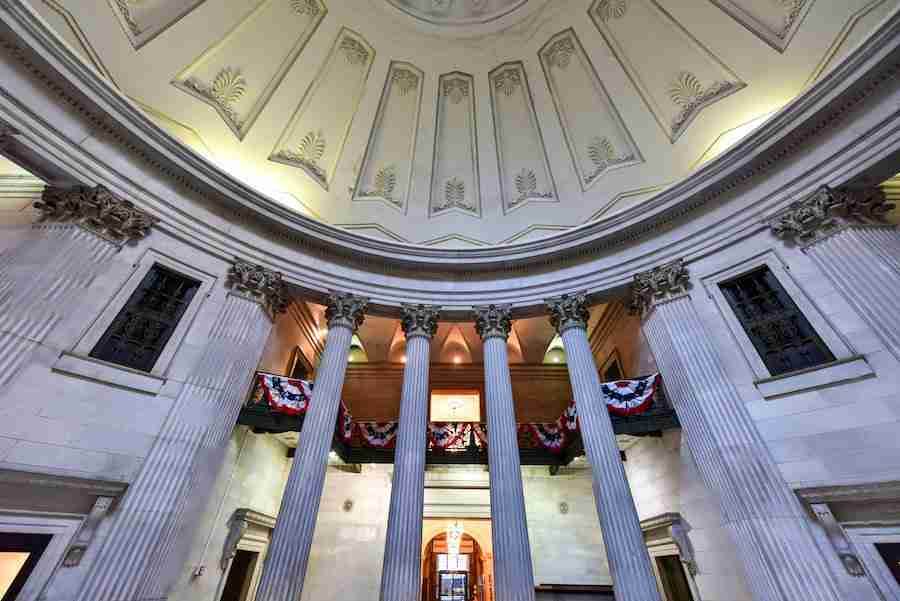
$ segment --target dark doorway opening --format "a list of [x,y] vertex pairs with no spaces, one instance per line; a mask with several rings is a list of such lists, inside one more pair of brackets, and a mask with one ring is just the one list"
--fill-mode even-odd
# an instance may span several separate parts
[[259,553],[245,550],[237,550],[236,555],[232,561],[220,601],[247,601],[249,594],[253,576],[257,562],[259,558]]
[[694,601],[686,574],[683,565],[679,556],[675,555],[659,556],[656,560],[664,591],[665,596],[668,601]]
[[15,601],[36,566],[51,540],[53,535],[30,533],[21,533],[5,532],[0,534],[0,566],[5,577],[0,586],[0,591],[3,595],[1,601]]
[[900,585],[900,543],[880,543],[875,546],[894,578],[898,585]]

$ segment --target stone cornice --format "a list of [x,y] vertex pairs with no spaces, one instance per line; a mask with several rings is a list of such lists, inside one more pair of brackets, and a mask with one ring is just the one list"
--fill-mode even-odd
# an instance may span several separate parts
[[327,300],[327,306],[325,316],[329,328],[340,327],[345,327],[355,331],[361,326],[365,318],[365,313],[368,307],[368,299],[346,293],[331,292]]
[[149,235],[152,228],[159,220],[135,206],[132,202],[118,198],[104,186],[89,187],[81,186],[66,188],[48,186],[44,189],[41,199],[33,204],[40,213],[41,222],[74,223],[104,238],[117,243],[134,243]]
[[285,312],[288,304],[288,297],[281,273],[274,272],[263,267],[239,259],[235,259],[228,273],[226,285],[233,290],[256,301],[260,302],[275,314]]
[[885,215],[895,207],[886,201],[885,191],[877,187],[834,190],[827,186],[823,186],[814,193],[793,203],[766,221],[775,236],[798,245],[804,245],[824,239],[848,225],[886,225]]
[[645,315],[655,304],[674,298],[687,292],[690,281],[688,270],[681,258],[671,262],[635,275],[632,290],[631,310],[633,314]]
[[511,307],[508,305],[493,305],[474,307],[475,328],[479,336],[484,340],[491,338],[498,337],[506,340],[510,333],[512,327],[511,314]]
[[440,311],[438,307],[422,305],[413,305],[405,304],[402,309],[401,326],[407,339],[414,337],[425,337],[429,339],[433,338],[437,330]]
[[560,335],[567,330],[573,328],[579,328],[586,331],[590,315],[587,306],[586,295],[582,293],[572,295],[566,295],[545,301],[550,317],[550,321],[554,328]]
[[[494,301],[535,308],[547,296],[588,288],[593,292],[624,285],[634,272],[679,256],[706,253],[758,227],[758,216],[751,225],[748,214],[774,209],[786,202],[786,195],[810,189],[815,177],[838,186],[864,169],[893,126],[883,120],[869,132],[860,132],[842,153],[833,153],[818,166],[779,184],[782,192],[740,205],[713,229],[705,231],[701,249],[693,236],[678,235],[650,253],[642,250],[639,258],[609,263],[610,249],[626,250],[662,231],[669,231],[732,199],[733,195],[756,189],[758,180],[810,150],[810,141],[823,138],[863,102],[880,97],[873,93],[900,73],[900,12],[894,11],[860,47],[747,138],[682,181],[634,207],[610,217],[543,239],[495,247],[458,250],[423,247],[369,238],[303,217],[230,177],[227,173],[180,144],[66,48],[24,0],[7,0],[0,5],[0,46],[56,98],[73,109],[68,113],[105,139],[115,140],[124,159],[152,171],[154,177],[166,178],[188,199],[154,196],[130,167],[113,170],[97,167],[104,159],[89,148],[55,140],[51,145],[39,131],[54,132],[38,109],[16,102],[16,97],[0,84],[0,115],[22,130],[16,145],[66,161],[66,169],[81,180],[114,180],[116,189],[141,191],[137,201],[168,217],[163,226],[224,258],[240,253],[284,272],[287,280],[322,294],[332,286],[370,296],[396,313],[401,299],[444,304],[447,310]],[[533,273],[534,266],[560,268],[552,277],[542,274],[541,282],[494,291],[468,283]],[[191,195],[204,200],[207,209],[235,224],[232,231],[188,217],[182,202],[193,202]],[[261,231],[286,254],[264,253],[240,237],[244,224],[253,231]],[[445,277],[453,282],[452,296],[441,286],[408,288],[402,277],[437,280]],[[377,272],[398,277],[393,286],[378,289],[358,274]]]

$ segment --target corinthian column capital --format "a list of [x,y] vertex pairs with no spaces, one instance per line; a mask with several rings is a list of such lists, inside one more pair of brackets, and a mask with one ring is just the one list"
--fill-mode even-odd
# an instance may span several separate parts
[[119,198],[103,186],[90,187],[78,186],[67,188],[49,186],[44,189],[41,200],[34,205],[41,213],[41,220],[48,222],[67,222],[76,224],[102,237],[119,244],[136,242],[149,235],[152,228],[159,220],[129,201]]
[[566,295],[545,301],[550,315],[550,322],[559,334],[571,328],[578,328],[586,330],[589,318],[585,294],[579,293],[574,295]]
[[507,339],[512,328],[511,315],[511,305],[492,305],[487,306],[474,307],[475,319],[475,328],[480,337],[484,340],[495,337]]
[[328,298],[325,316],[328,327],[331,328],[338,326],[342,326],[355,331],[363,324],[368,304],[368,299],[360,297],[347,293],[342,293],[332,292]]
[[825,185],[812,194],[791,204],[768,220],[768,224],[775,236],[796,244],[806,244],[820,240],[839,230],[843,226],[852,224],[867,225],[880,225],[885,223],[884,216],[895,207],[887,202],[884,191],[877,187],[843,189],[835,190]]
[[262,303],[275,314],[285,312],[288,302],[288,297],[282,274],[236,258],[228,273],[226,285],[230,288],[252,299]]
[[689,283],[689,273],[682,258],[635,275],[632,287],[632,300],[630,309],[633,314],[643,315],[651,309],[654,304],[677,296],[686,293]]
[[423,305],[415,305],[403,304],[403,314],[401,320],[401,326],[407,339],[418,336],[431,339],[437,331],[440,310],[438,307]]

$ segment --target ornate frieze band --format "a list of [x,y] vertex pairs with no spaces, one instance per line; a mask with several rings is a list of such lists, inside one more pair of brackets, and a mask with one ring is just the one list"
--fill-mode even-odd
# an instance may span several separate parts
[[349,328],[354,331],[364,322],[365,315],[368,305],[368,299],[360,297],[347,293],[342,293],[332,292],[328,298],[325,316],[329,328],[340,326]]
[[404,304],[401,322],[401,326],[407,339],[414,337],[425,337],[431,339],[435,334],[437,330],[440,311],[438,307],[423,305],[414,305]]
[[589,314],[587,307],[586,296],[582,293],[572,295],[564,295],[554,299],[550,299],[545,302],[550,315],[550,321],[555,329],[560,335],[567,330],[573,328],[587,329]]
[[827,186],[823,186],[814,193],[794,203],[767,221],[774,234],[778,237],[798,245],[806,245],[824,239],[848,225],[886,225],[885,215],[896,206],[887,202],[884,191],[879,187],[834,190]]
[[632,290],[631,313],[641,315],[646,314],[655,304],[687,293],[689,282],[689,273],[682,258],[635,275]]
[[254,300],[261,302],[275,314],[285,312],[288,304],[288,297],[281,273],[272,271],[261,266],[246,262],[236,258],[229,271],[226,284],[230,288]]
[[480,337],[484,340],[495,337],[507,339],[511,331],[512,326],[511,315],[511,305],[495,305],[493,304],[488,306],[474,307],[475,319],[475,328]]
[[67,188],[49,186],[44,189],[41,200],[33,204],[41,214],[41,221],[46,222],[74,223],[104,238],[120,244],[136,242],[148,236],[152,228],[159,220],[130,202],[119,198],[103,186],[90,187],[82,186]]

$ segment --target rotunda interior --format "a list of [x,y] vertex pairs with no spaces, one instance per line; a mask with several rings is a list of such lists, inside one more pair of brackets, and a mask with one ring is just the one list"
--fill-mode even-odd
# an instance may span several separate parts
[[900,0],[1,0],[0,19],[0,601],[900,601],[900,135]]

